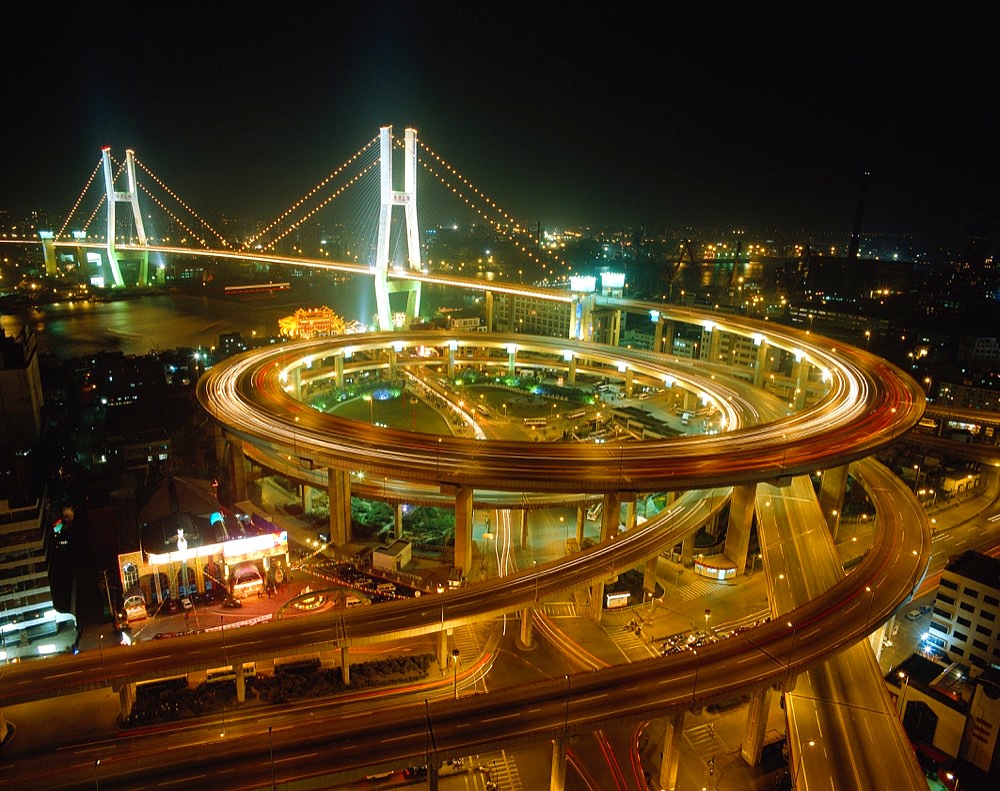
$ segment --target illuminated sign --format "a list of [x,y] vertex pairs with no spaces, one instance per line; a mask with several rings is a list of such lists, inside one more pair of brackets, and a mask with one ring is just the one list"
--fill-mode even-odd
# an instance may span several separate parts
[[590,276],[571,276],[570,281],[570,286],[572,291],[590,293],[594,291],[596,286],[596,281],[594,277]]
[[601,278],[602,288],[619,289],[623,288],[625,284],[625,273],[608,272],[601,274]]

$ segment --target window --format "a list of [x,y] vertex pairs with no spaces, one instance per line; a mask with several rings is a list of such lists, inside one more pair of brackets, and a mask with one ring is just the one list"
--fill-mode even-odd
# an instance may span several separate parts
[[944,602],[949,605],[954,606],[956,600],[952,597],[939,593],[937,599]]
[[992,637],[992,631],[988,628],[981,625],[976,625],[976,632],[982,634],[989,638]]
[[987,650],[987,645],[983,642],[974,638],[973,642],[973,646],[977,649],[984,652]]
[[975,606],[972,604],[964,602],[961,602],[959,605],[962,610],[969,612],[975,612]]
[[933,610],[933,614],[948,620],[953,620],[954,615],[950,612],[939,607],[935,606]]
[[949,633],[950,629],[949,625],[943,625],[936,622],[932,620],[929,625],[929,629],[939,632],[946,635]]
[[957,619],[957,623],[965,627],[971,627],[971,622],[969,619],[959,616]]
[[964,657],[964,650],[955,646],[951,646],[949,649],[949,653],[952,653],[958,656]]
[[943,587],[956,591],[959,589],[957,583],[949,579],[942,577],[939,584]]
[[990,622],[994,622],[996,617],[995,613],[990,612],[983,610],[980,613],[980,618]]
[[983,598],[985,604],[994,607],[1000,606],[1000,601],[995,597],[986,594]]
[[978,598],[979,594],[978,590],[968,587],[963,588],[963,595],[968,596],[972,598]]
[[963,642],[967,642],[967,636],[964,632],[955,631],[952,638]]

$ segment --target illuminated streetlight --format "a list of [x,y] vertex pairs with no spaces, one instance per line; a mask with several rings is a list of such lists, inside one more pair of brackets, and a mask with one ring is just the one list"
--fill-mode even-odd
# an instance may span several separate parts
[[452,651],[452,655],[454,670],[454,699],[458,699],[457,686],[457,677],[458,661],[460,652],[458,648],[454,648]]
[[711,610],[707,608],[704,611],[706,630],[710,629],[709,628],[709,622],[711,614]]
[[95,787],[95,791],[99,791],[99,785],[98,768],[101,762],[101,758],[97,758],[94,762],[94,773]]
[[902,719],[905,709],[905,699],[908,683],[908,675],[903,671],[898,671],[898,676],[902,683],[900,699],[899,714]]
[[103,651],[102,644],[104,635],[100,633],[99,638],[99,653],[102,671],[102,676],[106,676],[106,672],[103,657]]
[[[797,788],[796,783],[801,772],[805,751],[803,750],[800,754],[791,782],[792,789]],[[805,746],[811,747],[815,746],[815,740],[811,740],[805,743]]]
[[368,394],[363,397],[366,402],[367,400],[370,410],[370,423],[374,425],[373,408],[373,400],[372,395]]

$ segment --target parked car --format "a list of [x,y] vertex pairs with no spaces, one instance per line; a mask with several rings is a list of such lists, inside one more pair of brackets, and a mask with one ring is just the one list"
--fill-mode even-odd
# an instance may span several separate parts
[[240,608],[243,606],[241,600],[230,597],[223,600],[222,605],[225,608]]
[[181,606],[186,614],[194,609],[194,605],[189,597],[183,597],[180,601]]
[[922,613],[919,609],[911,609],[906,615],[907,620],[916,621],[920,617]]

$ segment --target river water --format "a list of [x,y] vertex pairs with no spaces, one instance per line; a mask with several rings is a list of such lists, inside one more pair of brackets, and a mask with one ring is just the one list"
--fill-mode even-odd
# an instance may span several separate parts
[[[235,299],[184,294],[167,294],[108,302],[68,302],[35,306],[7,306],[0,318],[0,325],[8,335],[17,335],[25,324],[30,325],[36,336],[40,352],[66,359],[85,356],[101,351],[119,351],[127,355],[146,355],[153,351],[181,348],[211,347],[218,344],[220,335],[238,332],[248,339],[255,333],[262,338],[278,335],[278,320],[301,308],[328,307],[347,321],[357,320],[370,325],[376,310],[373,282],[370,277],[350,277],[339,281],[315,279],[269,298],[251,302],[240,302]],[[692,293],[724,289],[730,279],[731,263],[723,266],[689,267],[678,284]],[[471,306],[479,294],[472,292],[458,293],[451,289],[425,284],[421,292],[421,314],[428,316],[441,307],[461,308]],[[762,273],[746,266],[748,280]]]

